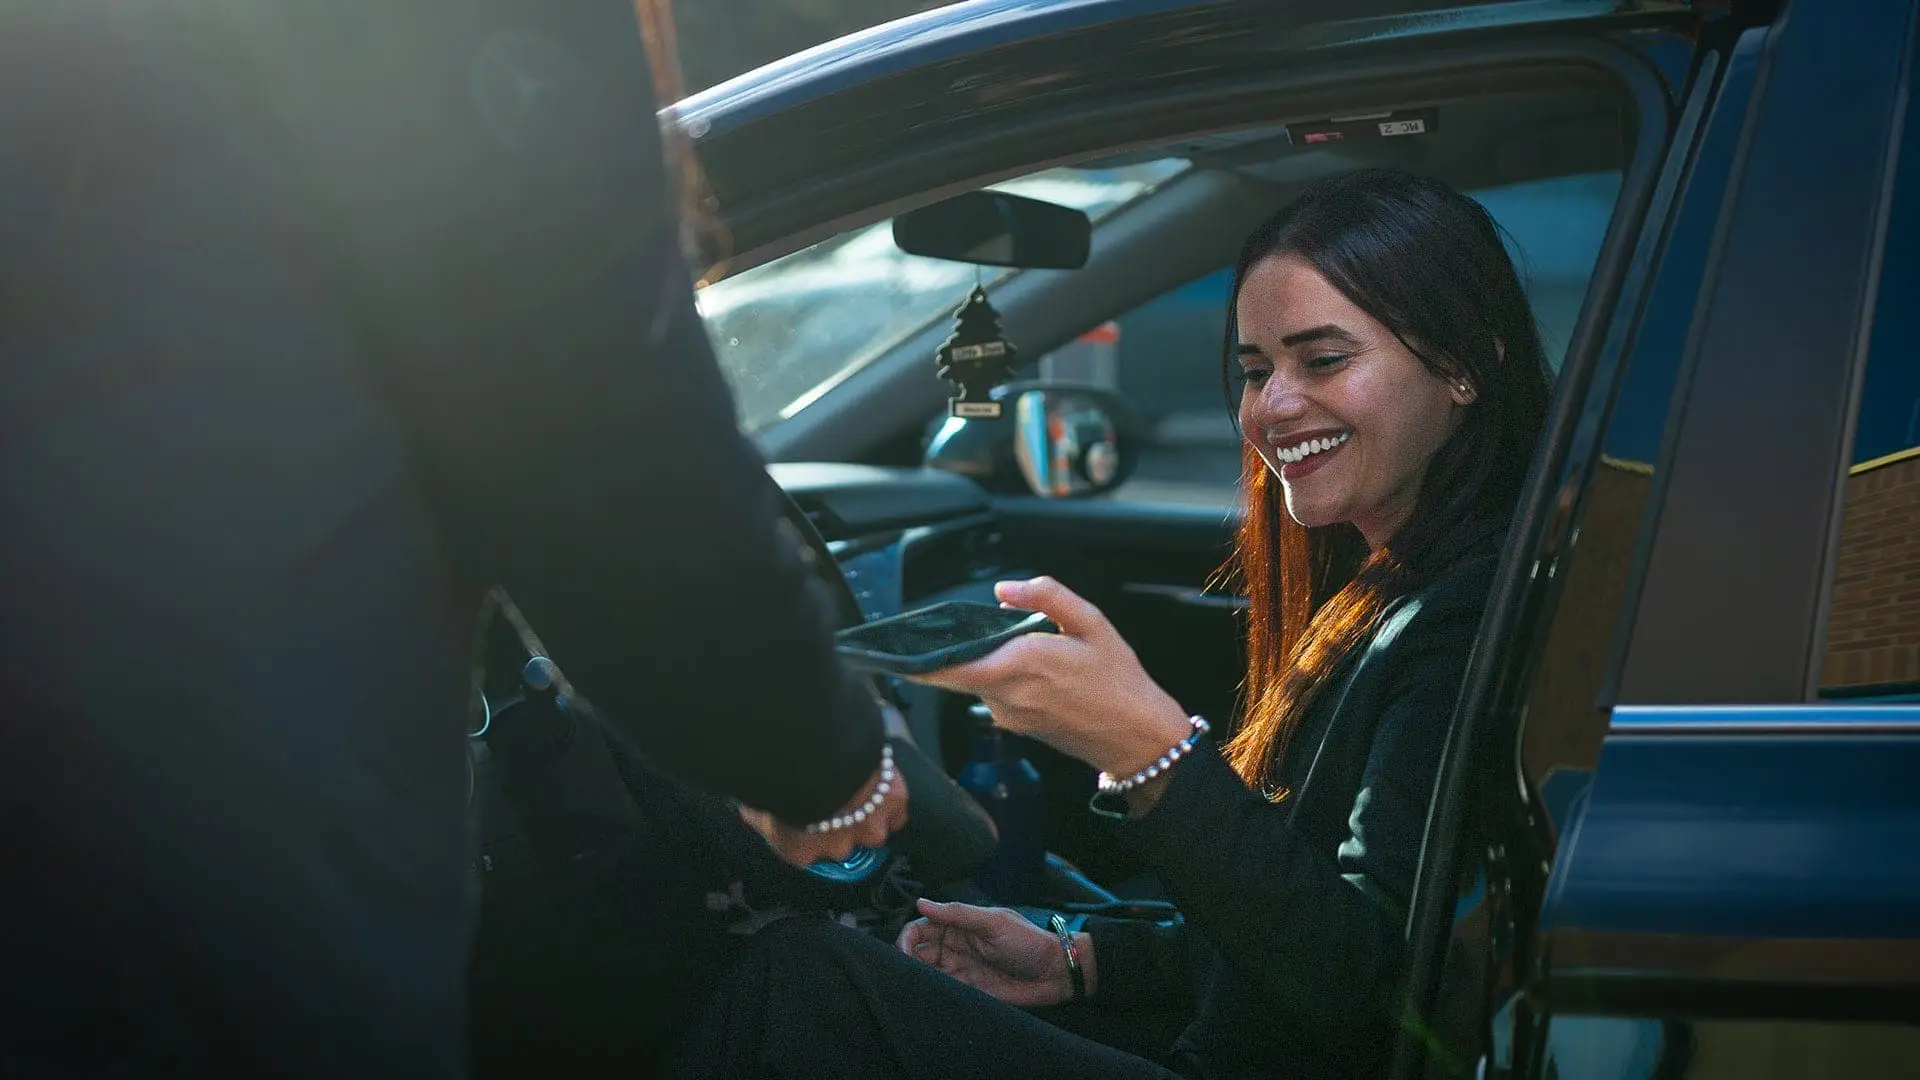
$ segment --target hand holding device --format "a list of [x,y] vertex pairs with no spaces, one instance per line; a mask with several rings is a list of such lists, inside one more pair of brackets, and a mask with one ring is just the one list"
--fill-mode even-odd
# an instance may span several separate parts
[[836,636],[837,651],[851,666],[896,675],[918,675],[962,664],[981,658],[1017,636],[1038,631],[1057,632],[1058,628],[1045,614],[969,601],[950,601],[842,630]]

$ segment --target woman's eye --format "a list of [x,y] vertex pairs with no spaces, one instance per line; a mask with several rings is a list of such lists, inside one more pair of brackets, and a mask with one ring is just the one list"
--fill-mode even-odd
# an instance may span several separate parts
[[1268,369],[1244,369],[1239,372],[1240,379],[1247,384],[1258,385],[1264,382],[1272,372]]
[[1345,354],[1328,354],[1321,356],[1311,357],[1304,361],[1304,366],[1310,370],[1323,370],[1334,366],[1350,358]]

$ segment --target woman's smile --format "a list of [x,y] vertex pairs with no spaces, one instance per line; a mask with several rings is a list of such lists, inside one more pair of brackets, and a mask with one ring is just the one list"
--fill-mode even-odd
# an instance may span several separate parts
[[1351,431],[1342,430],[1331,432],[1316,432],[1270,440],[1275,458],[1281,463],[1279,472],[1283,482],[1295,482],[1319,470],[1345,446],[1351,436]]

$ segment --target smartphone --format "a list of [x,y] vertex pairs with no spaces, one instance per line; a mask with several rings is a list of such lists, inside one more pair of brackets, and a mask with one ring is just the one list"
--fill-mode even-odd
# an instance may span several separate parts
[[1019,635],[1036,631],[1057,632],[1057,625],[1040,613],[969,601],[950,601],[838,631],[836,638],[837,652],[853,667],[897,675],[922,674],[978,659]]

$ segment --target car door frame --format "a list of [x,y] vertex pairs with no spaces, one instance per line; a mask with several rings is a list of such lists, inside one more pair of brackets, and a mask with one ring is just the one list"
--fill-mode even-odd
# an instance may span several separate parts
[[[1859,389],[1900,124],[1899,102],[1915,12],[1906,0],[1846,10],[1795,4],[1772,23],[1682,363],[1636,568],[1619,619],[1616,677],[1603,693],[1602,706],[1803,706],[1813,698],[1855,399]],[[1431,1017],[1454,902],[1469,858],[1468,808],[1479,800],[1512,800],[1517,762],[1488,752],[1524,711],[1524,680],[1500,677],[1525,669],[1522,647],[1471,672],[1460,726],[1448,748],[1416,898],[1407,1006],[1412,1016]],[[1547,927],[1521,977],[1543,1023],[1572,994],[1633,992],[1665,979],[1695,989],[1714,983],[1713,954],[1676,948],[1666,957],[1638,954],[1649,971],[1583,971],[1577,979],[1556,978],[1550,958],[1565,928]],[[1564,551],[1538,550],[1527,576],[1503,580],[1490,621],[1549,593]],[[1608,741],[1702,733],[1700,710],[1653,717],[1618,711]],[[1874,102],[1853,112],[1814,162],[1804,140],[1814,104]],[[1607,413],[1597,394],[1585,478],[1573,473],[1527,508],[1537,514],[1550,499],[1576,509]],[[1404,1037],[1396,1055],[1394,1076],[1415,1076],[1425,1058],[1417,1038]],[[1670,868],[1627,858],[1610,869],[1629,878]],[[1538,1075],[1544,1041],[1536,1031],[1521,1075]],[[1813,508],[1802,522],[1781,520],[1780,505]],[[1527,842],[1512,833],[1492,837],[1490,850]],[[1623,308],[1615,329],[1623,343],[1630,337],[1631,317]],[[1592,799],[1609,783],[1604,749]],[[1549,887],[1564,886],[1564,860],[1555,864]],[[1515,912],[1521,924],[1538,923],[1542,910]],[[1878,43],[1841,54],[1835,42]],[[1731,598],[1734,616],[1707,619]],[[1649,220],[1647,242],[1657,251],[1656,222]]]

